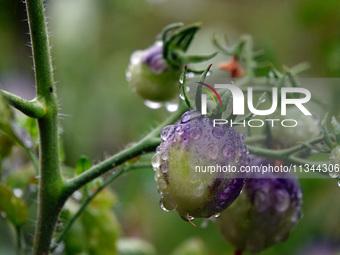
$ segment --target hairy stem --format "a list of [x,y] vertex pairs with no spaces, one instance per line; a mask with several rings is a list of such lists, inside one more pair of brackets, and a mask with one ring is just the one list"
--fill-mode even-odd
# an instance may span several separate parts
[[178,110],[173,114],[166,120],[161,124],[153,130],[145,137],[131,147],[124,150],[118,153],[96,165],[80,175],[74,178],[67,181],[64,191],[65,196],[69,196],[75,191],[84,185],[89,182],[113,168],[120,165],[128,160],[145,153],[150,152],[155,150],[160,143],[159,135],[164,126],[171,124],[180,118],[181,115],[188,109],[185,104],[181,103]]
[[28,116],[34,118],[39,118],[43,117],[46,113],[46,108],[44,104],[37,100],[28,101],[16,95],[15,95],[3,90],[1,90],[2,93],[6,99],[9,104],[23,113]]
[[49,43],[43,1],[41,0],[26,0],[26,4],[31,38],[37,93],[37,99],[46,106],[46,113],[38,119],[39,135],[40,141],[39,156],[40,172],[38,200],[38,215],[37,224],[35,232],[33,254],[38,255],[48,254],[52,237],[57,219],[65,198],[61,196],[64,184],[64,182],[60,171],[58,131],[58,123],[57,119],[58,111],[52,67]]

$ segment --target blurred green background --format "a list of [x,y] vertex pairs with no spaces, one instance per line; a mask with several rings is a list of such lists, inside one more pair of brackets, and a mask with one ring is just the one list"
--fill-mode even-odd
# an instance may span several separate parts
[[[264,49],[266,58],[279,67],[283,65],[292,66],[303,61],[311,62],[311,69],[303,76],[310,77],[340,77],[340,5],[338,0],[289,0],[283,1],[261,0],[256,1],[216,0],[57,0],[46,1],[51,45],[60,106],[60,123],[64,133],[63,138],[67,164],[73,166],[80,155],[87,155],[94,163],[114,153],[140,138],[169,114],[165,109],[152,110],[144,106],[143,100],[137,95],[131,92],[125,79],[125,74],[131,53],[136,50],[147,48],[166,24],[182,21],[186,24],[199,21],[203,22],[203,27],[190,49],[197,54],[207,54],[214,51],[210,39],[212,34],[227,35],[230,42],[236,42],[240,35],[247,33],[254,37],[255,46]],[[190,224],[181,220],[176,213],[165,213],[159,207],[159,197],[153,178],[153,171],[149,171],[132,172],[119,179],[113,186],[119,198],[119,203],[115,208],[124,236],[142,237],[154,244],[159,254],[169,254],[185,240],[193,236],[201,238],[210,254],[232,254],[232,248],[223,242],[212,223],[205,228],[195,228]],[[340,190],[334,181],[328,180],[301,179],[305,194],[304,199],[304,217],[293,232],[288,241],[260,254],[302,254],[303,247],[316,240],[323,240],[340,243],[340,207],[339,198]],[[27,99],[32,99],[34,94],[34,81],[27,23],[24,4],[18,0],[0,0],[0,87],[16,93]],[[0,253],[4,243],[12,242],[10,237],[1,235]],[[0,232],[5,233],[6,226],[0,219]],[[211,62],[214,63],[224,59],[222,55]]]

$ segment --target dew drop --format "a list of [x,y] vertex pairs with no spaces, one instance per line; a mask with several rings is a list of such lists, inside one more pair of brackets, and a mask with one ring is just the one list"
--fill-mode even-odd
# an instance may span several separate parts
[[200,137],[202,133],[202,132],[201,128],[196,126],[197,127],[193,127],[190,131],[190,137],[195,140],[199,138],[200,138]]
[[194,191],[193,196],[194,194],[194,196],[199,198],[199,197],[203,196],[204,192],[205,194],[204,183],[201,183]]
[[209,156],[213,159],[216,159],[219,153],[218,147],[216,145],[212,144],[210,144],[208,148],[208,152]]
[[165,105],[166,109],[170,112],[175,112],[178,108],[179,104],[176,102],[177,103],[172,103],[169,102],[165,103]]
[[292,215],[291,219],[292,220],[290,221],[294,223],[298,221],[299,217],[299,213],[297,212],[296,212]]
[[155,175],[155,179],[156,181],[162,176],[159,170],[157,168]]
[[338,186],[340,189],[340,180],[338,180]]
[[160,207],[163,211],[168,212],[170,211],[165,207],[163,203],[163,199],[161,199],[160,202]]
[[143,50],[139,50],[134,52],[133,53],[130,58],[130,60],[131,64],[135,65],[140,63],[142,58],[143,58],[144,52]]
[[167,171],[167,163],[163,162],[160,166],[160,170],[162,173],[166,173]]
[[168,157],[167,152],[163,152],[165,153],[161,154],[161,159],[165,161],[169,158]]
[[191,221],[193,221],[195,218],[193,216],[187,215],[187,219]]
[[228,158],[232,156],[233,152],[233,149],[231,148],[229,148],[228,144],[225,144],[222,149],[222,152],[224,156]]
[[263,212],[268,208],[269,204],[269,199],[267,199],[267,195],[264,191],[260,190],[258,191],[257,191],[255,195],[254,204],[258,212]]
[[180,84],[183,84],[184,77],[184,73],[183,72],[180,76],[179,81]]
[[297,194],[297,198],[300,199],[301,199],[303,195],[301,191],[302,190],[298,190]]
[[219,213],[215,214],[213,217],[215,218],[219,218],[221,214]]
[[180,99],[185,100],[185,97],[183,93],[180,93],[179,95]]
[[165,190],[167,186],[167,185],[164,179],[159,179],[157,183],[159,189],[161,190]]
[[[168,137],[168,140],[172,140],[174,138],[175,134],[175,132],[171,132]],[[172,141],[174,142],[177,140],[175,139]]]
[[339,174],[335,172],[330,172],[329,175],[331,178],[336,179],[339,177]]
[[218,139],[223,137],[225,133],[225,129],[224,129],[220,127],[215,127],[212,129],[212,133],[217,139],[218,137]]
[[154,170],[156,170],[160,165],[160,158],[159,154],[155,154],[152,158],[151,163]]
[[166,141],[171,133],[173,132],[174,128],[174,126],[173,125],[169,125],[165,127],[164,127],[161,133],[161,139],[164,141]]
[[[125,74],[126,75],[126,79],[129,83],[131,80],[131,71],[129,70],[127,70]],[[134,91],[137,89],[133,88],[133,92]]]
[[200,116],[201,115],[199,111],[193,110],[194,111],[189,111],[183,114],[182,119],[181,117],[181,122],[184,123],[185,123],[195,118]]
[[4,219],[5,219],[7,215],[6,214],[5,212],[0,212],[0,217]]
[[286,211],[289,207],[290,203],[290,199],[289,195],[287,191],[282,189],[280,189],[275,191],[275,199],[276,197],[275,207],[278,212],[282,212]]
[[190,116],[190,112],[185,112],[182,116],[181,121],[182,123],[186,123],[187,122],[191,119]]
[[144,103],[148,108],[153,109],[159,109],[162,105],[162,103],[152,101],[148,100],[145,100]]

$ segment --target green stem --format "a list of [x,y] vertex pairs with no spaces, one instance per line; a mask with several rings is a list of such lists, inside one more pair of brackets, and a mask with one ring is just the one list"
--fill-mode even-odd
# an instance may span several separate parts
[[37,222],[34,241],[33,254],[36,255],[48,254],[52,237],[57,219],[62,206],[66,198],[61,196],[64,184],[60,169],[59,154],[58,125],[58,110],[53,73],[48,35],[44,10],[43,0],[26,0],[26,3],[32,48],[37,92],[37,99],[46,106],[46,111],[44,115],[38,119],[38,123],[40,143],[39,151],[40,161],[40,172],[38,202],[38,211]]
[[23,254],[22,253],[22,232],[21,227],[16,227],[15,231],[16,230],[17,246],[17,250],[16,254],[19,255]]
[[[325,164],[327,165],[330,163],[328,162],[320,162],[312,161],[304,159],[299,158],[295,156],[292,155],[287,158],[288,163],[289,162],[298,165],[302,165],[303,167],[308,164],[309,168],[315,167],[313,168],[316,169],[321,168],[319,167]],[[315,172],[319,172],[319,173],[327,176],[328,177],[329,177],[329,173],[328,172],[320,171],[315,170]]]
[[247,145],[248,147],[248,144],[255,143],[263,142],[267,140],[267,136],[263,134],[259,135],[257,135],[249,136],[245,138],[245,142]]
[[253,78],[255,77],[253,61],[253,44],[252,37],[248,35],[244,35],[242,38],[242,39],[244,43],[244,53],[246,69],[246,76],[249,78]]
[[2,93],[6,99],[9,104],[23,113],[28,116],[34,118],[39,118],[43,117],[46,113],[46,108],[44,104],[43,104],[38,100],[36,100],[28,101],[16,95],[15,95],[3,90],[1,90]]
[[166,120],[161,124],[153,130],[145,137],[131,147],[124,150],[118,153],[96,165],[80,175],[74,178],[67,180],[65,188],[63,194],[67,197],[71,195],[75,191],[80,188],[87,183],[91,181],[113,168],[120,165],[128,160],[145,153],[149,152],[154,151],[161,141],[160,140],[159,135],[164,126],[171,124],[178,120],[183,113],[189,108],[183,103],[181,103],[178,110],[173,114]]
[[[249,145],[247,145],[248,148],[250,153],[256,155],[269,157],[277,159],[283,159],[303,149],[307,148],[309,147],[305,144],[299,144],[297,145],[287,149],[279,150],[275,150],[262,148]],[[315,144],[320,142],[323,141],[323,137],[317,137],[308,142],[308,144]]]
[[86,200],[83,202],[81,206],[78,210],[71,218],[67,223],[58,237],[55,244],[52,248],[52,252],[57,248],[59,243],[63,241],[66,235],[76,220],[82,213],[90,202],[105,188],[109,185],[120,176],[124,173],[125,173],[132,170],[146,168],[151,168],[151,167],[150,163],[143,163],[145,164],[141,164],[129,166],[121,169],[116,172],[101,185],[97,188],[95,192],[88,196]]
[[183,74],[182,87],[182,92],[185,99],[185,101],[189,109],[191,109],[191,105],[190,100],[187,94],[186,87],[187,74],[188,68],[187,70],[187,65],[185,65]]

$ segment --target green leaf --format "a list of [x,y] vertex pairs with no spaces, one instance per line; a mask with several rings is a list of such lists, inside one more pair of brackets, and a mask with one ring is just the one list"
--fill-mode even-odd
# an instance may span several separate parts
[[21,226],[27,221],[28,215],[27,207],[24,201],[20,198],[16,197],[11,189],[5,185],[1,183],[0,184],[0,211],[5,213],[7,217],[16,227],[20,227]]
[[33,140],[37,143],[38,139],[38,128],[36,119],[28,117],[27,117],[24,124],[24,128],[29,132]]
[[16,188],[20,189],[25,190],[27,189],[29,185],[37,185],[36,173],[32,164],[27,164],[21,168],[16,171],[14,171],[10,172],[5,181],[6,185],[13,189]]
[[198,63],[209,60],[216,56],[218,52],[216,52],[209,55],[203,56],[189,56],[185,57],[184,62],[187,63]]
[[116,198],[113,192],[108,189],[104,189],[94,198],[86,209],[83,213],[81,217],[81,221],[83,225],[85,238],[89,254],[112,255],[118,254],[116,250],[116,241],[118,238],[120,231],[120,227],[112,208]]
[[337,144],[340,144],[340,124],[333,115],[331,122],[334,129],[334,133],[336,138]]
[[79,175],[86,171],[87,170],[91,168],[91,164],[88,158],[84,156],[83,156],[79,158],[76,164],[76,174]]
[[229,101],[231,97],[232,96],[230,91],[228,90],[222,95],[221,99],[222,103],[222,107],[220,104],[217,104],[215,108],[213,109],[211,114],[210,117],[214,119],[221,118],[222,114],[226,111],[228,104]]
[[184,51],[185,52],[188,48],[190,46],[191,42],[197,31],[201,28],[201,24],[199,23],[195,23],[179,29],[170,37],[167,43],[168,44],[170,49],[173,48],[180,49]]
[[184,24],[180,22],[178,23],[174,23],[166,26],[161,33],[162,38],[163,42],[166,42],[168,35],[172,30],[182,27]]
[[10,154],[13,144],[13,143],[7,136],[3,135],[0,132],[0,160],[5,158]]
[[[201,111],[201,102],[202,88],[202,84],[198,83],[197,89],[196,92],[195,99],[196,109],[200,111]],[[209,72],[212,65],[211,63],[205,70],[202,74],[200,78],[200,82],[203,83],[205,80],[208,73]]]

